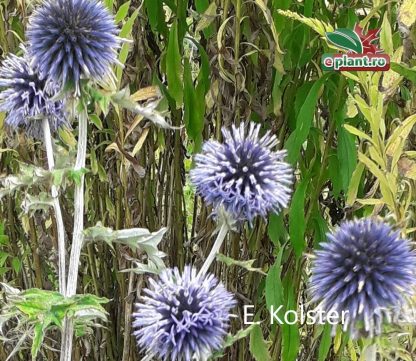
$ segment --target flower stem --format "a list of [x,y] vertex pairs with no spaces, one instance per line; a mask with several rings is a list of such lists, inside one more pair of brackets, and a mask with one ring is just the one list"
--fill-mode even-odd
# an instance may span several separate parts
[[215,258],[217,253],[218,253],[227,234],[229,230],[229,225],[228,227],[227,222],[224,221],[221,226],[219,233],[211,250],[203,265],[198,274],[198,277],[205,275]]
[[[74,222],[73,235],[66,291],[65,296],[68,297],[75,295],[77,285],[78,269],[81,251],[83,243],[84,217],[84,174],[81,174],[79,182],[75,185],[74,202]],[[88,117],[87,110],[84,108],[80,113],[78,117],[79,121],[79,132],[77,154],[74,170],[79,171],[85,166],[87,146],[87,133]],[[60,361],[71,361],[73,340],[74,326],[73,320],[69,318],[65,318],[63,328]]]
[[376,344],[371,344],[365,349],[364,354],[364,361],[376,361],[377,359],[377,349]]
[[[55,218],[57,227],[58,259],[58,270],[59,288],[59,292],[63,294],[65,293],[66,285],[66,264],[65,260],[66,256],[65,247],[65,233],[64,226],[60,204],[58,196],[58,190],[56,186],[52,184],[51,188],[51,192],[53,201],[53,206],[55,214]],[[52,140],[49,122],[47,118],[44,118],[42,121],[43,132],[44,138],[44,142],[46,150],[48,166],[49,171],[53,170],[55,165],[54,162],[54,156],[52,144]]]
[[[83,242],[84,218],[84,174],[80,175],[79,183],[75,185],[74,204],[74,223],[72,244],[67,285],[66,296],[75,296],[77,283],[79,261]],[[85,167],[87,144],[87,133],[88,117],[86,109],[83,109],[79,115],[79,133],[77,155],[74,171],[78,171]]]

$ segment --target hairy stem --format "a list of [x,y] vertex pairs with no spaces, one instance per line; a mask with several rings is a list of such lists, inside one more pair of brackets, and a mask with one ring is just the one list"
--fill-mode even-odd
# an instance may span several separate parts
[[[75,187],[74,200],[74,220],[72,244],[67,285],[66,296],[73,296],[76,292],[79,261],[83,242],[84,218],[84,175],[81,174],[79,182]],[[74,171],[78,171],[85,167],[87,144],[87,132],[88,116],[85,108],[79,115],[79,133],[77,155]]]
[[[74,200],[74,223],[72,244],[69,267],[67,285],[65,296],[70,297],[75,295],[77,285],[78,269],[81,251],[83,243],[84,217],[84,175],[81,174],[79,182],[75,187]],[[80,171],[85,165],[87,145],[87,131],[88,119],[87,110],[83,109],[79,115],[79,131],[77,155],[74,171]],[[72,319],[66,318],[64,322],[63,334],[62,335],[61,354],[60,361],[71,361],[74,326]]]
[[377,349],[376,344],[372,344],[365,349],[364,354],[364,361],[376,361],[377,359]]
[[209,254],[200,270],[198,275],[199,277],[205,275],[215,258],[217,253],[218,253],[227,234],[229,229],[229,227],[225,221],[221,226],[220,230],[213,246]]
[[[56,186],[52,184],[51,188],[51,192],[53,200],[53,206],[55,214],[56,223],[57,227],[58,259],[58,267],[59,289],[60,293],[64,294],[66,289],[66,264],[65,260],[66,256],[65,247],[65,232],[62,214],[59,200],[58,195],[58,190]],[[43,131],[44,137],[44,142],[47,156],[48,168],[51,172],[53,170],[55,165],[54,161],[54,157],[50,127],[48,119],[44,118],[42,122]]]

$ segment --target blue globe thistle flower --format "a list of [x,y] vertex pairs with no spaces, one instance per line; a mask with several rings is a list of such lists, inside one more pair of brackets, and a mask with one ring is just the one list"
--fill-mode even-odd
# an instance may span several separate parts
[[177,361],[206,360],[215,351],[221,348],[225,336],[229,325],[230,311],[236,304],[233,297],[213,275],[197,275],[197,270],[185,265],[184,273],[180,273],[177,268],[163,270],[158,280],[149,279],[151,287],[143,292],[147,295],[142,298],[141,302],[136,304],[137,312],[133,314],[134,321],[133,326],[136,330],[134,334],[141,349],[145,350],[148,356],[157,357],[164,360]]
[[286,150],[272,151],[278,143],[277,138],[268,131],[263,137],[259,136],[260,126],[253,123],[247,125],[242,123],[239,127],[232,126],[231,132],[223,127],[222,132],[225,141],[221,144],[213,139],[204,143],[202,153],[195,156],[195,167],[190,173],[191,180],[196,187],[197,191],[209,205],[213,205],[215,209],[222,207],[229,213],[234,220],[241,221],[247,220],[251,223],[256,216],[266,217],[270,211],[279,212],[288,205],[290,198],[293,173],[290,165],[284,161]]
[[340,317],[346,311],[343,325],[345,331],[349,331],[352,337],[363,336],[371,336],[381,333],[383,321],[391,319],[400,307],[404,305],[406,296],[413,293],[416,282],[416,258],[409,241],[400,237],[399,232],[394,232],[389,225],[372,219],[366,219],[345,222],[332,234],[328,234],[329,242],[321,244],[322,249],[315,252],[315,257],[312,268],[311,283],[312,302],[320,302],[319,308],[327,314],[331,311],[336,311]]
[[64,104],[61,100],[57,100],[53,98],[58,92],[57,86],[47,81],[40,79],[39,75],[30,66],[28,57],[26,53],[21,57],[11,54],[3,62],[0,68],[0,87],[2,90],[0,93],[0,111],[8,113],[5,119],[6,125],[15,130],[22,127],[27,135],[39,139],[43,139],[42,118],[47,117],[50,125],[51,131],[56,131],[59,127],[68,125],[64,108]]
[[77,94],[79,91],[79,83],[81,78],[99,80],[109,73],[111,65],[117,61],[117,55],[116,50],[120,47],[120,42],[117,36],[118,32],[113,16],[99,0],[46,0],[30,17],[27,31],[26,33],[29,45],[28,50],[31,57],[33,66],[37,68],[42,78],[48,78],[62,85],[70,84],[75,87]]

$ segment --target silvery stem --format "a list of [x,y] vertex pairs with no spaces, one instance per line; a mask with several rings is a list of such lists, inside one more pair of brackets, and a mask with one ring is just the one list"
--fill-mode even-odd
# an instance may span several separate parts
[[[66,291],[65,296],[71,298],[76,292],[79,262],[83,243],[84,217],[84,175],[81,174],[79,184],[75,185],[74,202],[74,222],[73,235],[70,259]],[[79,132],[77,154],[74,170],[78,171],[85,167],[86,154],[87,148],[87,133],[88,117],[87,110],[83,109],[79,115]],[[73,320],[69,318],[65,318],[63,328],[60,361],[71,361],[73,340],[74,326]]]
[[[66,296],[72,296],[76,293],[78,270],[79,262],[83,241],[84,219],[84,175],[81,174],[79,182],[75,187],[74,200],[74,226],[69,268],[68,275]],[[88,116],[85,108],[79,115],[79,131],[77,155],[74,171],[78,171],[85,167],[87,144],[87,134]]]
[[[56,186],[52,184],[51,188],[51,192],[53,201],[53,206],[55,214],[55,218],[57,227],[58,258],[58,268],[59,290],[60,293],[64,294],[66,289],[66,265],[65,260],[66,256],[65,247],[65,233],[64,226],[60,204],[58,196],[58,191]],[[46,150],[48,166],[49,171],[53,170],[55,165],[54,162],[54,156],[52,144],[52,140],[49,122],[47,118],[44,118],[42,121],[43,132],[44,136],[44,142]]]
[[377,359],[377,349],[376,344],[372,344],[367,347],[364,352],[364,360],[367,361],[376,361]]
[[213,246],[209,254],[200,270],[198,274],[198,277],[205,275],[215,258],[217,253],[218,253],[225,238],[228,232],[229,228],[229,227],[226,222],[223,222],[221,226],[220,230]]

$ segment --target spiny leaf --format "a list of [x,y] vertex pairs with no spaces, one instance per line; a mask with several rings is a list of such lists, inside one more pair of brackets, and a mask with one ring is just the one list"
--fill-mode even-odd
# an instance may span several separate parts
[[228,266],[238,266],[252,272],[257,272],[265,275],[267,274],[260,269],[262,268],[255,268],[254,269],[253,264],[256,260],[255,259],[246,261],[241,261],[233,259],[222,254],[217,254],[216,258],[219,262],[223,262],[224,263]]

